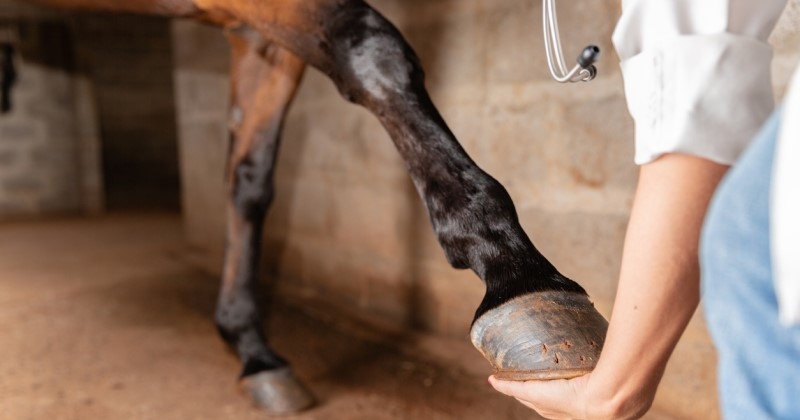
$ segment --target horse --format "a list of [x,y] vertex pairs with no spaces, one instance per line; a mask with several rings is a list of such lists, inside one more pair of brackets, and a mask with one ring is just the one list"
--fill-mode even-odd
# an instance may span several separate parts
[[[226,250],[214,321],[223,340],[235,351],[241,363],[240,384],[257,404],[271,414],[295,413],[313,405],[314,400],[307,388],[293,375],[289,362],[271,349],[262,324],[262,306],[256,297],[263,222],[274,196],[273,177],[283,122],[307,66],[312,66],[328,76],[344,99],[367,109],[380,121],[395,145],[427,211],[430,223],[451,267],[471,270],[485,283],[486,293],[475,313],[470,339],[502,378],[515,380],[569,378],[591,371],[603,344],[607,322],[597,313],[580,284],[564,276],[539,252],[520,225],[513,202],[505,188],[471,159],[446,124],[426,91],[424,71],[419,59],[396,26],[363,0],[28,0],[41,5],[82,11],[143,14],[198,20],[222,28],[232,49],[229,116],[230,150],[226,172]],[[13,67],[4,60],[4,92],[13,80]]]

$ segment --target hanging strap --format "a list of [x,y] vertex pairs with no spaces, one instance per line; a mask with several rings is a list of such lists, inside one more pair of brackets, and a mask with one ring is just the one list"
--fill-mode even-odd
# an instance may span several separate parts
[[11,110],[11,89],[17,79],[17,74],[14,61],[15,57],[15,46],[18,42],[17,27],[5,25],[0,27],[0,113],[5,113]]
[[15,50],[14,45],[10,42],[0,42],[0,72],[3,74],[0,74],[0,112],[5,113],[9,112],[11,108],[11,89],[17,78],[14,62]]

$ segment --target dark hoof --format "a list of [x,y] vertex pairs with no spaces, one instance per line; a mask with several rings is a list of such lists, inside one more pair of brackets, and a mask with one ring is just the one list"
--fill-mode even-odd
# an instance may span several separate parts
[[608,324],[585,295],[569,292],[549,291],[530,294],[512,300],[487,312],[475,321],[471,330],[471,341],[496,370],[495,376],[500,379],[517,381],[563,379],[578,377],[593,370],[600,355]]
[[265,371],[244,377],[240,384],[242,388],[252,399],[256,405],[273,415],[286,415],[295,413],[311,407],[314,403],[314,399],[305,387],[294,377],[289,367]]

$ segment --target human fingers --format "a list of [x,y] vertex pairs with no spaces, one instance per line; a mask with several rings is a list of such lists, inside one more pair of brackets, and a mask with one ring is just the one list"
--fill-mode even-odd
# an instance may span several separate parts
[[493,376],[488,379],[490,383],[497,391],[514,398],[524,405],[534,410],[542,416],[550,419],[571,418],[577,417],[580,410],[580,403],[572,382],[567,380],[537,381],[528,381],[524,382],[514,381],[502,381]]
[[498,391],[506,395],[537,404],[541,402],[557,402],[562,401],[566,402],[574,396],[574,391],[570,385],[570,381],[566,380],[528,381],[510,381],[500,380],[493,376],[489,378],[490,384]]
[[528,382],[512,381],[506,381],[497,379],[494,375],[489,377],[489,384],[496,390],[506,395],[527,401],[529,395],[528,386],[529,388]]

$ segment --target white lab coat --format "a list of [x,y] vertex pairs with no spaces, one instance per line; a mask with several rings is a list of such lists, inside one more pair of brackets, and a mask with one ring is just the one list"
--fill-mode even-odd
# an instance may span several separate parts
[[[772,50],[767,40],[786,4],[785,0],[622,0],[623,12],[612,39],[620,57],[628,106],[635,123],[636,150],[635,161],[640,164],[650,162],[665,153],[683,153],[699,156],[724,164],[733,164],[775,108],[770,73]],[[782,127],[778,142],[773,176],[771,234],[774,277],[781,321],[787,325],[800,323],[800,256],[795,256],[800,248],[800,195],[795,184],[800,178],[800,70],[798,70],[784,102]]]

